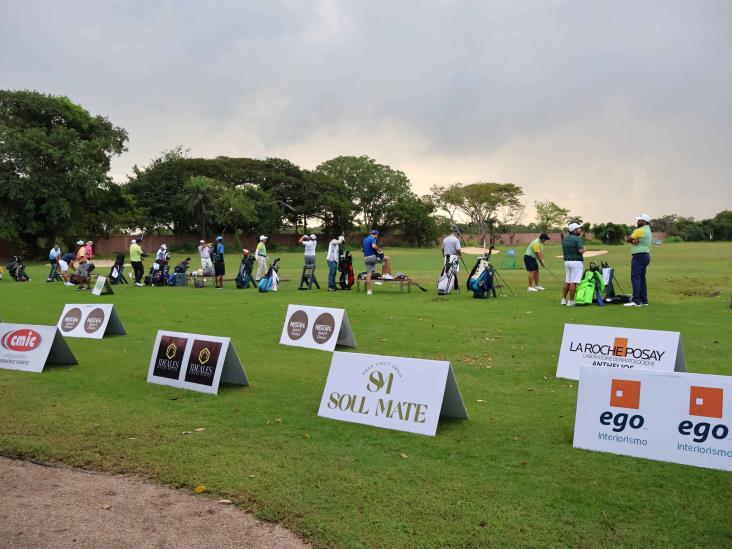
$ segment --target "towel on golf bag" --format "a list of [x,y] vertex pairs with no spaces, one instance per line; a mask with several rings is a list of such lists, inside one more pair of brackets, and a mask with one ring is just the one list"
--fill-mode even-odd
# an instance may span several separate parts
[[604,305],[602,294],[604,290],[604,285],[601,274],[598,270],[588,269],[583,276],[583,278],[577,287],[575,298],[576,305],[591,305],[595,300],[600,306]]

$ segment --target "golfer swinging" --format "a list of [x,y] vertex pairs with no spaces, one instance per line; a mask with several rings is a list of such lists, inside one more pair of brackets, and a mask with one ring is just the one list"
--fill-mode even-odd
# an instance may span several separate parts
[[538,238],[531,241],[526,250],[524,257],[524,262],[528,275],[528,286],[527,291],[536,292],[546,289],[539,284],[539,263],[545,268],[543,249],[544,249],[544,243],[551,238],[545,233],[541,233]]

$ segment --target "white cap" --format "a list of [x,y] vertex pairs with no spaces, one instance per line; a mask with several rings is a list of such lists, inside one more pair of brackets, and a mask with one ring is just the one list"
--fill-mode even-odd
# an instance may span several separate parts
[[315,234],[312,234],[308,237],[312,240],[316,240],[317,238]]
[[205,244],[205,240],[201,240],[200,239],[199,244]]
[[568,225],[568,229],[570,233],[575,231],[580,228],[581,228],[581,225],[576,223],[571,223]]
[[161,247],[161,249],[167,249],[167,248],[166,244],[162,244]]
[[263,235],[262,234],[259,238],[260,241],[263,241],[267,239],[267,236]]
[[133,244],[135,244],[137,241],[134,239],[132,239],[131,242]]
[[77,241],[77,245],[83,245],[86,243],[82,240],[78,240],[80,241]]
[[650,223],[651,222],[651,218],[649,215],[645,214],[641,214],[640,216],[636,217],[636,220],[642,220],[646,222],[646,223]]

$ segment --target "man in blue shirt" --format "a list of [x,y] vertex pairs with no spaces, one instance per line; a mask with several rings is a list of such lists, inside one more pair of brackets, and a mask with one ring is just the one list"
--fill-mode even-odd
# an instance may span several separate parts
[[377,239],[380,234],[379,230],[373,230],[362,240],[362,246],[364,257],[364,262],[366,269],[366,285],[367,295],[372,295],[372,287],[371,278],[372,274],[376,269],[376,265],[383,262],[384,265],[382,278],[389,280],[393,280],[390,269],[390,257],[384,255],[382,251],[377,244]]
[[46,282],[52,282],[56,280],[62,280],[58,273],[58,260],[61,254],[60,247],[56,245],[49,251],[49,261],[51,268],[49,275]]
[[219,289],[223,288],[223,277],[225,273],[224,254],[223,236],[217,236],[216,241],[214,264],[215,283],[215,287]]

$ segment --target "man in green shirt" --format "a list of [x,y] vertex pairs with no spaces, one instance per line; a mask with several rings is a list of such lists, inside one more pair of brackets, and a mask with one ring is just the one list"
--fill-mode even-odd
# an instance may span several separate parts
[[545,268],[543,251],[544,243],[551,238],[545,233],[541,233],[538,238],[531,241],[526,250],[524,257],[524,262],[528,275],[528,291],[541,291],[546,289],[539,284],[539,263]]
[[563,254],[565,269],[565,281],[561,305],[575,306],[575,296],[577,284],[582,281],[583,271],[583,255],[585,251],[582,239],[580,235],[581,227],[578,223],[570,223],[568,227],[568,234],[562,239]]
[[631,245],[631,252],[632,256],[631,265],[631,281],[633,289],[633,293],[632,300],[624,306],[628,307],[647,306],[648,302],[646,275],[647,267],[650,262],[650,250],[652,242],[652,233],[650,227],[651,217],[645,213],[636,218],[637,222],[637,228],[626,239]]
[[[144,274],[142,259],[145,255],[141,247],[136,239],[133,239],[129,249],[130,261],[134,271],[135,277],[135,286],[142,287],[143,285],[141,281]],[[138,241],[142,241],[141,237]]]

